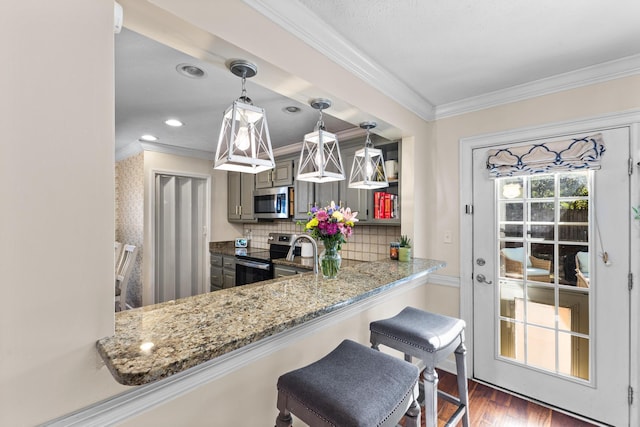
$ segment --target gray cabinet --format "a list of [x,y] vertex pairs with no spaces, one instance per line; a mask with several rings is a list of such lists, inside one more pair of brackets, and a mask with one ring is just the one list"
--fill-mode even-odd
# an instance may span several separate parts
[[[307,214],[314,204],[314,190],[315,184],[311,182],[295,180],[294,185],[294,203],[293,216],[294,220],[307,220],[308,216]],[[294,164],[294,169],[297,174],[297,160]]]
[[259,189],[264,188],[290,186],[293,184],[293,164],[291,160],[282,161],[276,162],[274,169],[262,172],[255,176],[255,188]]
[[235,256],[231,255],[224,255],[217,253],[210,253],[211,275],[210,281],[211,285],[211,291],[229,288],[235,286]]
[[253,193],[255,186],[255,175],[231,171],[227,172],[228,184],[228,221],[233,222],[254,222],[258,221],[254,217],[254,206]]
[[227,288],[234,287],[236,282],[236,277],[235,256],[225,255],[223,257],[223,288]]
[[213,291],[219,290],[223,288],[223,256],[220,254],[210,253],[210,290]]

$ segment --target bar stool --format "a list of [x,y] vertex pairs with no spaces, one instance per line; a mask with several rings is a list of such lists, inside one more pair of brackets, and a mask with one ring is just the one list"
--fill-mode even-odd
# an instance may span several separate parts
[[417,402],[419,378],[419,369],[411,364],[349,340],[344,340],[338,347],[321,359],[305,367],[284,374],[278,379],[277,386],[278,391],[277,406],[279,413],[276,419],[276,427],[292,427],[292,414],[312,427],[322,426],[345,427],[395,427],[406,413],[406,427],[419,427],[420,419],[420,407]]
[[[437,395],[459,407],[447,422],[446,426],[455,425],[462,419],[464,427],[469,427],[468,391],[467,382],[464,337],[465,322],[463,320],[428,312],[411,307],[407,307],[395,316],[370,323],[370,340],[373,348],[377,350],[380,344],[396,349],[404,353],[406,361],[411,362],[412,356],[419,359],[426,365],[423,373],[424,379],[425,409],[426,427],[437,427]],[[457,398],[437,389],[438,375],[435,368],[438,363],[448,357],[453,352],[455,352],[458,391],[459,397]]]

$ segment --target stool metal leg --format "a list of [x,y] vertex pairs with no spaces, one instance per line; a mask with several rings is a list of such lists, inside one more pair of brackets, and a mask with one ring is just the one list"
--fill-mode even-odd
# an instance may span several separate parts
[[293,422],[292,421],[292,417],[290,412],[287,407],[287,400],[286,396],[279,392],[277,398],[277,406],[279,413],[276,419],[275,427],[292,427]]
[[468,387],[466,365],[466,347],[463,342],[459,345],[455,351],[455,355],[457,372],[457,381],[459,398],[460,402],[465,408],[465,412],[462,419],[464,427],[469,427],[469,412],[468,391]]
[[428,366],[423,370],[424,382],[423,380],[424,388],[424,399],[426,427],[438,427],[437,418],[437,388],[439,380],[437,372],[433,366]]
[[416,400],[414,399],[411,405],[407,411],[405,415],[405,427],[420,427],[421,413],[420,406]]

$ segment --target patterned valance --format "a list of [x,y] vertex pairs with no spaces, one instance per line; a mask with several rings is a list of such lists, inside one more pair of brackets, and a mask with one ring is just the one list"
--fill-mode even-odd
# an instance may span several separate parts
[[549,173],[573,170],[600,169],[601,157],[605,150],[602,134],[598,133],[584,138],[559,141],[489,150],[488,152],[487,167],[491,178],[542,173]]

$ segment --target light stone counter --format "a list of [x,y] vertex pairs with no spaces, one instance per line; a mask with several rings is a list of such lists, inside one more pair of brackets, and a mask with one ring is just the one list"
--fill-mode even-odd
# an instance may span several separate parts
[[[441,260],[414,259],[407,263],[389,260],[359,263],[341,269],[337,279],[327,280],[309,273],[281,278],[223,290],[127,311],[116,313],[115,335],[99,340],[96,345],[108,368],[118,382],[125,385],[142,385],[170,376],[262,339],[279,333],[362,300],[426,275],[446,266]],[[154,343],[149,350],[140,349],[144,343]]]

